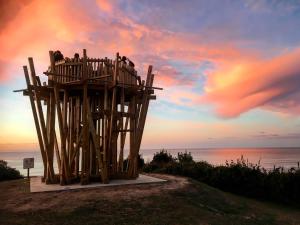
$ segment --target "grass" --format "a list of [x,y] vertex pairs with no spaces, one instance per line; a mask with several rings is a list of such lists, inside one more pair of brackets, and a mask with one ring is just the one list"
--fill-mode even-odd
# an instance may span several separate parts
[[[22,180],[0,182],[0,201],[7,204],[0,204],[0,224],[10,225],[11,224],[20,224],[24,225],[31,224],[47,224],[51,225],[62,224],[70,225],[117,224],[128,224],[132,225],[137,224],[169,225],[184,224],[208,224],[215,225],[230,224],[247,225],[260,224],[264,225],[281,224],[300,224],[300,215],[299,210],[276,204],[265,202],[261,202],[243,197],[224,192],[197,181],[189,179],[184,187],[173,188],[177,185],[176,177],[168,176],[169,182],[164,184],[123,186],[124,187],[112,188],[114,187],[94,190],[80,190],[63,192],[41,193],[29,193],[28,184]],[[65,197],[62,202],[55,202],[55,199],[59,199]],[[157,191],[153,194],[146,194],[152,191]],[[69,203],[73,207],[66,207]],[[144,191],[145,195],[141,195]]]
[[192,157],[191,153],[179,153],[177,158],[172,157],[168,152],[162,150],[162,151],[155,153],[152,161],[144,165],[143,170],[145,172],[160,173],[166,174],[179,175],[192,178],[222,190],[252,198],[277,202],[296,206],[300,209],[300,168],[292,168],[286,171],[282,168],[275,168],[272,170],[268,171],[261,167],[260,164],[252,164],[242,157],[235,162],[234,161],[228,162],[224,165],[216,166],[210,164],[204,161],[195,162]]

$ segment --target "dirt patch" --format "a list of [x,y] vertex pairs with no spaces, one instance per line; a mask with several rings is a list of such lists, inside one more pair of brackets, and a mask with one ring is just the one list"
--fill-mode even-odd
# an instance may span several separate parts
[[105,200],[112,201],[128,200],[135,199],[144,198],[151,195],[152,196],[159,195],[165,192],[169,192],[182,189],[188,186],[189,182],[187,178],[168,175],[148,174],[150,175],[159,178],[167,180],[167,182],[162,183],[144,184],[140,184],[119,186],[101,187],[93,189],[84,189],[70,190],[58,192],[30,193],[27,187],[30,184],[26,184],[25,181],[4,182],[0,183],[0,197],[2,204],[0,205],[0,209],[15,212],[19,212],[43,210],[70,210],[89,203],[95,201]]

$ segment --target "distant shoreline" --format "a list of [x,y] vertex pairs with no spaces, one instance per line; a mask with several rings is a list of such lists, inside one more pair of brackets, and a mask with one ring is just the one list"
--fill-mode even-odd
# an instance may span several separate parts
[[[288,148],[205,148],[198,149],[194,148],[180,148],[166,149],[172,156],[176,157],[178,152],[184,152],[186,151],[191,153],[195,161],[205,161],[213,165],[224,165],[228,161],[230,162],[231,160],[235,161],[242,156],[250,163],[256,164],[260,161],[260,165],[268,170],[273,169],[274,165],[277,167],[283,167],[286,169],[297,166],[297,162],[300,161],[300,148],[294,148]],[[0,159],[6,160],[11,167],[18,169],[24,176],[26,172],[23,168],[22,162],[23,158],[31,157],[35,157],[35,168],[31,172],[32,175],[43,175],[43,166],[41,158],[41,155],[39,151],[30,151],[26,151],[12,152],[0,152]],[[140,152],[145,161],[148,162],[152,160],[154,154],[162,149],[142,149]],[[125,156],[126,158],[129,151],[125,150]]]
[[[226,150],[233,149],[239,150],[238,149],[277,149],[295,149],[300,150],[300,146],[298,147],[206,147],[208,148],[202,147],[198,147],[200,148],[195,147],[191,147],[165,148],[141,148],[141,151],[152,151],[154,150],[159,151],[163,149],[165,149],[169,151],[174,151],[181,150],[179,151],[186,150],[211,150],[222,149]],[[14,153],[25,152],[23,153],[30,152],[39,152],[40,150],[0,150],[0,153]],[[124,149],[127,150],[129,149]]]

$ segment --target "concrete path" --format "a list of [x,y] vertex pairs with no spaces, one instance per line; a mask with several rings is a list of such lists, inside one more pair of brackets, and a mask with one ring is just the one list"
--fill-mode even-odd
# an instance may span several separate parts
[[95,188],[123,185],[136,184],[156,183],[161,182],[166,182],[166,180],[161,179],[145,175],[140,174],[138,178],[133,180],[120,180],[122,179],[116,180],[111,180],[109,184],[96,183],[92,183],[87,185],[74,184],[63,186],[62,186],[58,184],[50,184],[46,185],[45,183],[41,182],[41,177],[32,177],[30,180],[30,191],[33,192],[42,192],[59,191],[70,190],[74,189]]

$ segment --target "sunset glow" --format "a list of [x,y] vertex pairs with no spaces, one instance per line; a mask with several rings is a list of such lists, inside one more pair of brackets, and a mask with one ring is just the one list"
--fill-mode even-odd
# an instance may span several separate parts
[[25,88],[25,81],[22,68],[27,62],[27,57],[33,57],[39,75],[49,67],[49,50],[61,50],[65,56],[71,56],[85,48],[91,57],[112,57],[117,51],[133,60],[140,75],[145,77],[147,66],[152,64],[156,75],[154,85],[165,89],[157,92],[157,101],[151,102],[141,148],[240,147],[300,147],[300,5],[291,1],[260,1],[256,0],[236,1],[193,1],[103,1],[73,1],[67,0],[55,1],[32,0],[20,1],[14,0],[1,6],[0,53],[0,151],[37,149],[37,140],[29,100],[13,90]]

